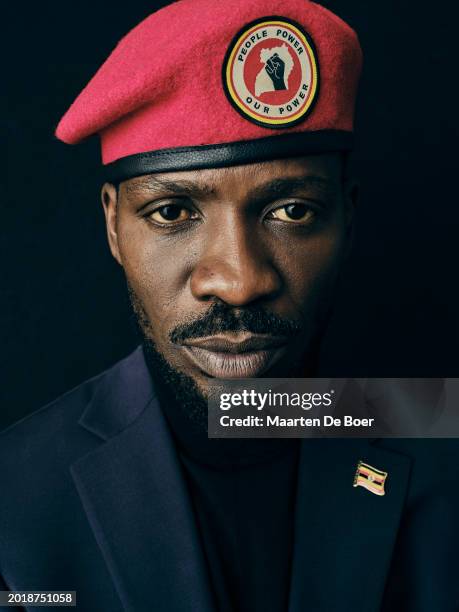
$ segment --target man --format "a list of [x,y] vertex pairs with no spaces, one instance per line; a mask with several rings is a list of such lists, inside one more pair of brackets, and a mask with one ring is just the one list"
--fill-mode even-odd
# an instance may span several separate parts
[[[346,162],[352,143],[352,120],[362,54],[355,33],[324,8],[303,0],[214,3],[210,0],[183,0],[150,16],[122,41],[62,119],[56,135],[69,144],[99,132],[107,180],[101,191],[112,255],[123,268],[144,341],[131,356],[5,432],[1,438],[3,497],[0,507],[0,573],[6,590],[76,590],[80,610],[226,611],[451,611],[458,610],[457,562],[457,444],[393,440],[208,440],[206,429],[206,398],[212,378],[314,375],[320,341],[330,313],[341,264],[349,248],[356,189]],[[352,485],[360,460],[389,476],[384,497]]]

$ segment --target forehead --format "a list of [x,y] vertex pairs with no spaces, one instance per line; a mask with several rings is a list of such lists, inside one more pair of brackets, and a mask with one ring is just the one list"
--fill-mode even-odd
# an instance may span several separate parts
[[249,164],[224,168],[208,169],[162,173],[145,175],[128,180],[122,183],[123,189],[128,196],[147,190],[157,189],[175,184],[192,185],[209,194],[217,194],[236,189],[249,192],[258,187],[271,183],[277,179],[312,178],[322,180],[330,186],[337,186],[341,183],[342,171],[342,162],[341,155],[337,153],[318,154],[301,157]]

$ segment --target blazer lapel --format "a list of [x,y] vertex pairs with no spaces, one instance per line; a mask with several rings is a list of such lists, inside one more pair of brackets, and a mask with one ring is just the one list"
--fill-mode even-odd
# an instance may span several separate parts
[[90,525],[112,577],[118,593],[125,609],[130,611],[181,612],[201,611],[210,612],[213,608],[205,563],[186,486],[167,425],[152,390],[149,375],[141,352],[137,351],[116,370],[112,370],[103,381],[79,423],[105,440],[98,448],[81,458],[71,466],[71,472]]
[[[312,439],[303,441],[299,469],[297,504],[295,519],[295,539],[289,612],[302,612],[308,608],[317,612],[348,612],[375,612],[380,610],[385,583],[396,538],[410,471],[410,459],[406,456],[378,448],[373,441],[361,440]],[[361,487],[352,487],[359,459],[388,473],[384,496],[379,496]]]

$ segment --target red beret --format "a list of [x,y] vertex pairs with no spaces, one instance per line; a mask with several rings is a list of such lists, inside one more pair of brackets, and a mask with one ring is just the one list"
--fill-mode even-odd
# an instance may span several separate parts
[[122,180],[150,172],[216,167],[329,151],[351,149],[355,99],[362,58],[356,33],[336,15],[309,0],[239,0],[181,0],[149,16],[125,36],[71,106],[58,125],[56,135],[62,141],[73,144],[95,133],[100,133],[103,163],[111,180]]

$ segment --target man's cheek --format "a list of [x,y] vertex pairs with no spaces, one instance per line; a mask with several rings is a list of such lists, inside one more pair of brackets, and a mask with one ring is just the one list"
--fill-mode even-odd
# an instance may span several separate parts
[[310,285],[322,278],[333,275],[340,266],[343,260],[344,246],[344,242],[342,233],[330,232],[315,239],[311,238],[307,243],[291,248],[283,254],[283,257],[278,264],[286,271],[288,271],[293,283]]
[[309,329],[311,323],[322,316],[321,312],[325,313],[335,294],[341,266],[341,256],[339,252],[330,251],[327,257],[323,252],[320,257],[305,259],[302,268],[299,272],[297,277],[291,284],[291,294],[295,303],[301,312],[301,316],[307,324],[305,327]]
[[140,309],[148,322],[148,334],[156,342],[164,335],[168,325],[168,319],[171,314],[170,301],[169,296],[164,296],[161,290],[161,284],[156,281],[153,265],[145,265],[144,261],[132,257],[125,260],[124,269],[125,277],[131,293],[131,298],[137,305],[137,310]]

